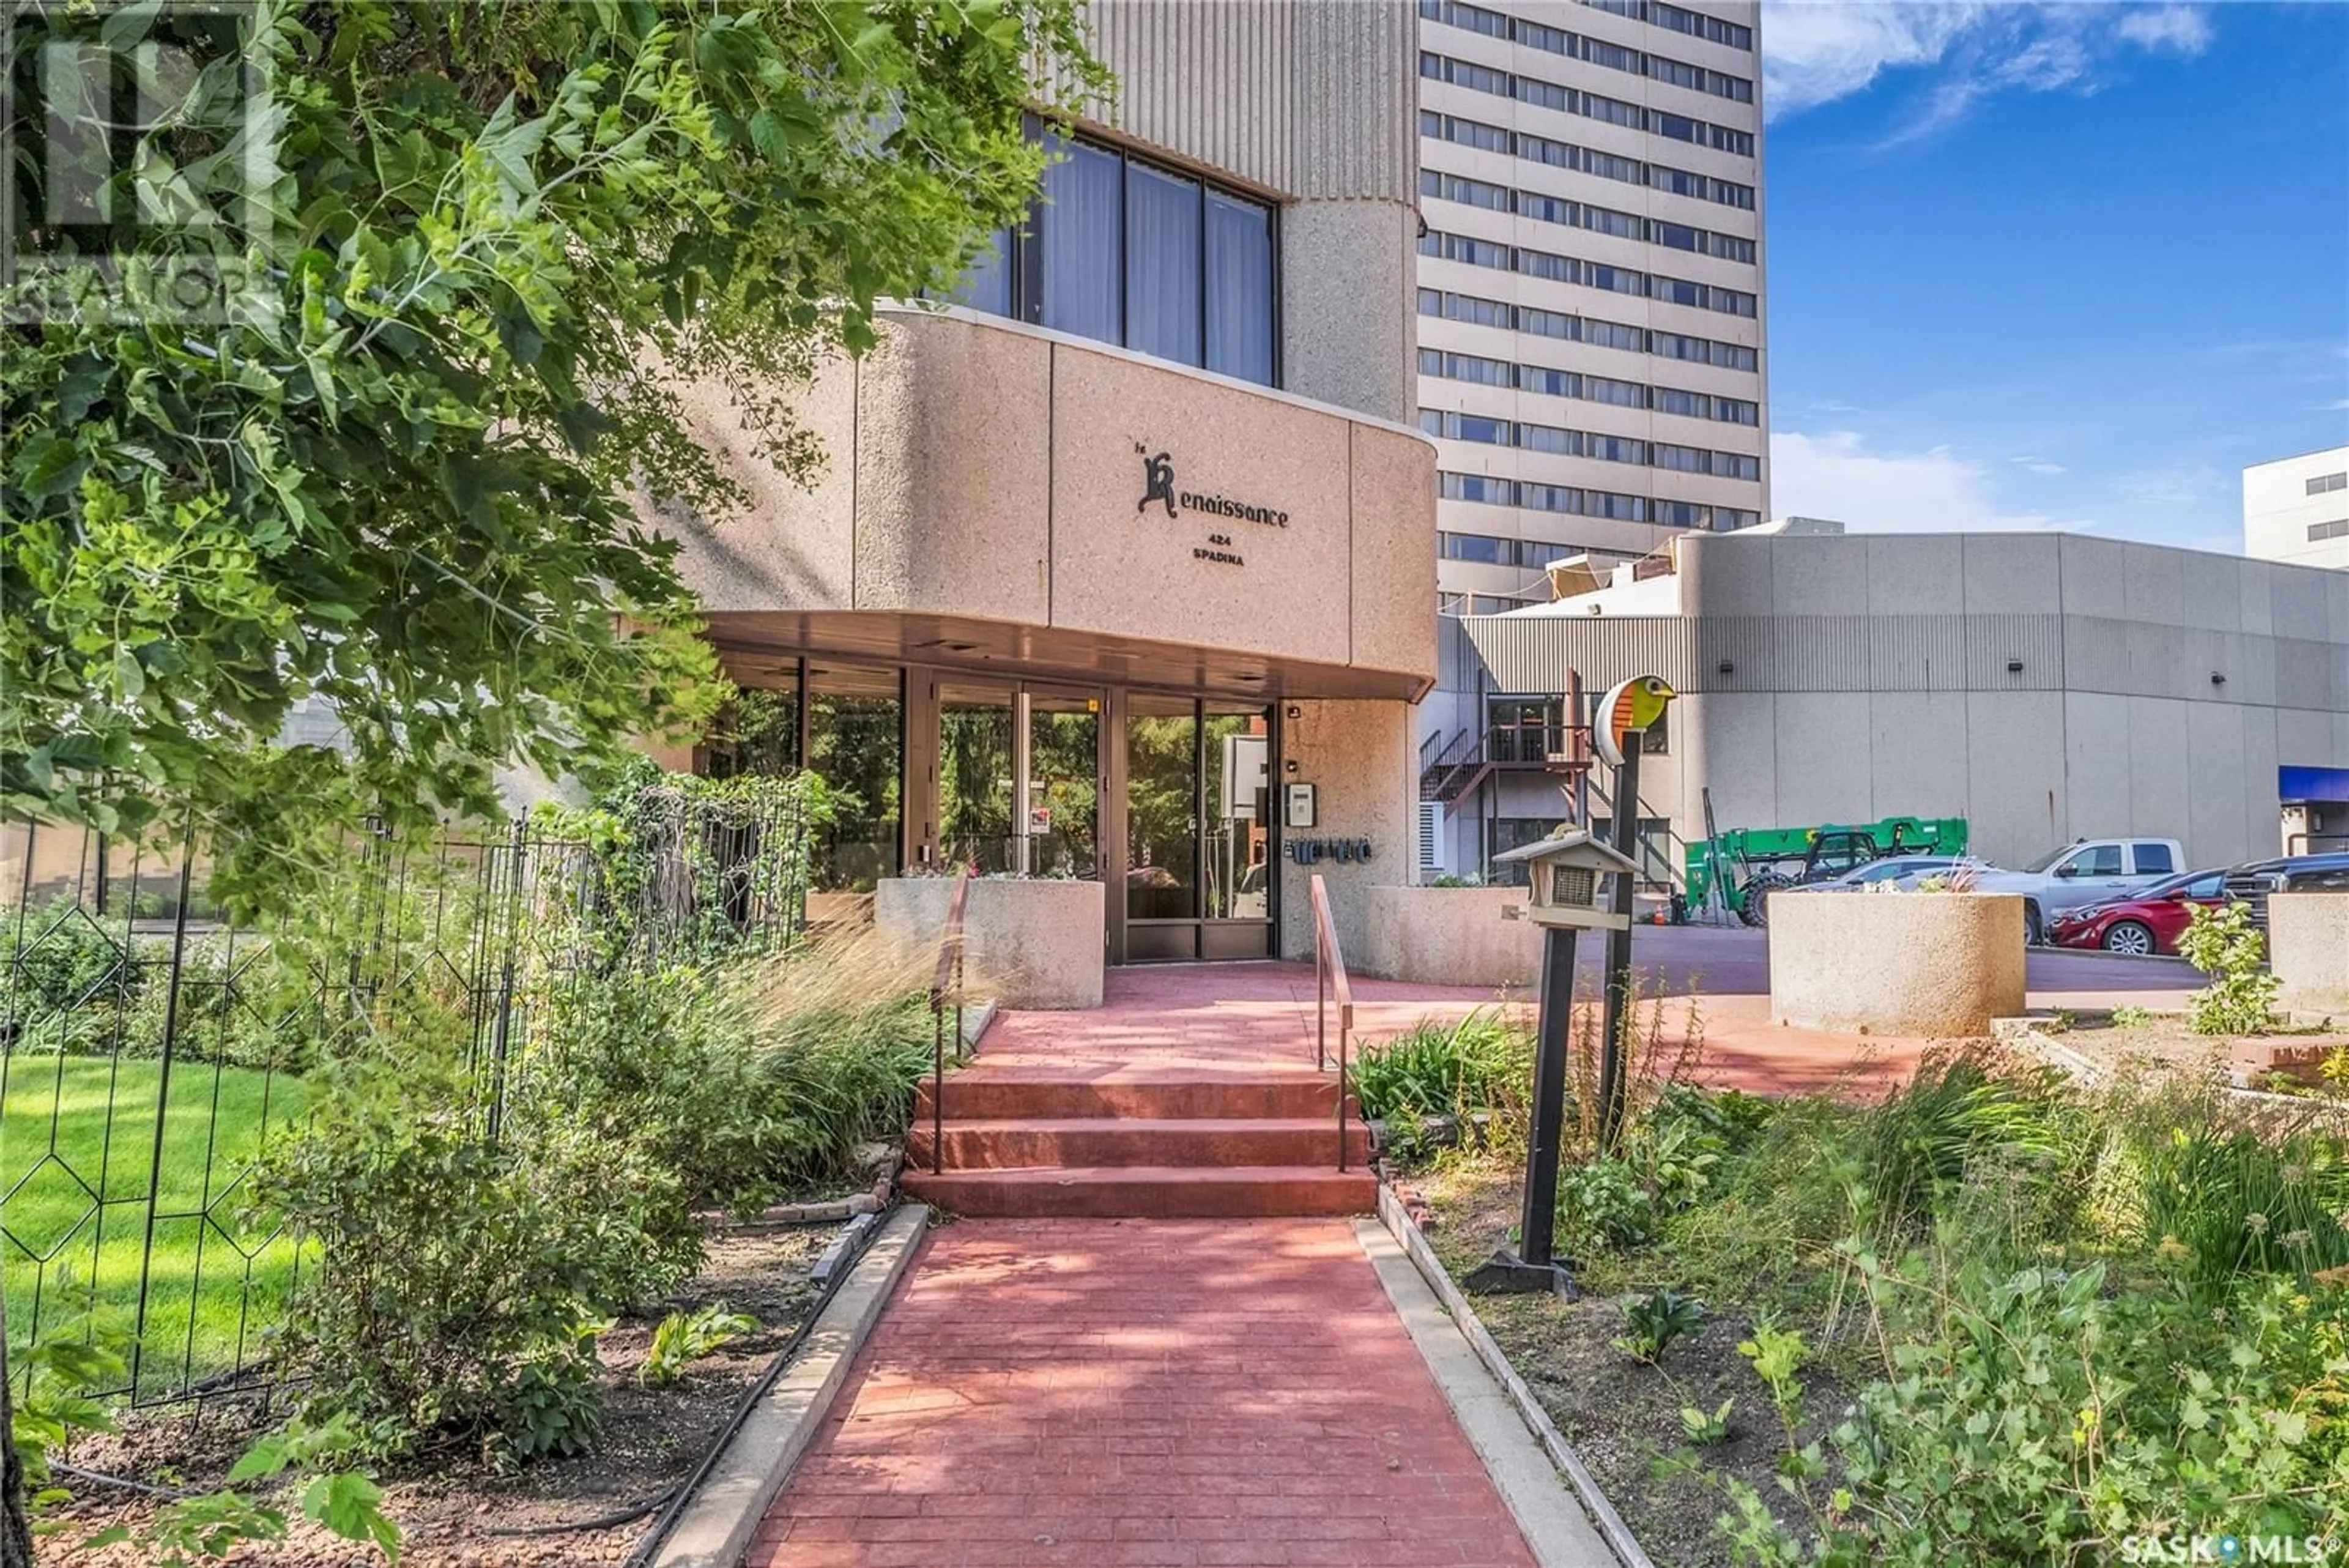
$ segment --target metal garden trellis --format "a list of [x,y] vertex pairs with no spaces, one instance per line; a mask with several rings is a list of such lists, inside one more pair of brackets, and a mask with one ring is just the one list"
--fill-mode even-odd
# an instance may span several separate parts
[[614,846],[527,825],[401,841],[372,825],[353,836],[351,871],[326,901],[258,928],[224,919],[202,896],[207,856],[194,840],[108,842],[80,829],[0,820],[0,1259],[12,1352],[88,1312],[106,1314],[136,1335],[129,1376],[107,1394],[141,1406],[270,1386],[266,1330],[312,1262],[281,1217],[254,1211],[249,1179],[257,1161],[297,1125],[307,1099],[304,1073],[324,1051],[347,1049],[410,993],[430,992],[465,1023],[486,1136],[498,1136],[511,1055],[530,1039],[531,998],[588,967],[655,965],[722,951],[765,951],[794,940],[804,925],[805,856],[769,848],[804,843],[802,801],[790,795],[746,804],[680,798],[632,845],[623,876]]

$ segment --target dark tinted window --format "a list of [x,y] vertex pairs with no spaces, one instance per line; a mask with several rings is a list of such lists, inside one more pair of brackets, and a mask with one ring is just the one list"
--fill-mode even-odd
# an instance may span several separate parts
[[2136,845],[2134,856],[2136,873],[2142,875],[2165,875],[2175,871],[2175,865],[2169,849],[2167,845],[2146,843]]

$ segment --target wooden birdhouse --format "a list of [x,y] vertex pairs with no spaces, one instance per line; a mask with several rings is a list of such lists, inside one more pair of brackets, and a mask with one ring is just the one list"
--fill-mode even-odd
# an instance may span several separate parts
[[1629,916],[1611,913],[1609,877],[1637,875],[1638,867],[1630,858],[1594,838],[1586,829],[1573,829],[1496,855],[1495,863],[1521,863],[1526,867],[1530,893],[1526,917],[1540,925],[1587,929],[1618,929],[1629,928]]

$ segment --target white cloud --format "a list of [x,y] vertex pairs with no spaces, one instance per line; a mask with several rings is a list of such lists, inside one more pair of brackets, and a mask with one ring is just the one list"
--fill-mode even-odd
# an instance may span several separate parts
[[1886,72],[1931,68],[1923,99],[1891,141],[1909,140],[1956,121],[1982,98],[2004,91],[2094,90],[2099,64],[2128,50],[2197,55],[2209,44],[2213,26],[2204,6],[2174,3],[2092,4],[2065,0],[2015,5],[1974,0],[1767,0],[1761,27],[1768,112],[1773,119],[1865,90]]
[[1774,432],[1771,438],[1772,507],[1777,514],[1827,518],[1843,522],[1854,531],[1874,533],[1965,531],[2044,530],[2064,525],[2045,514],[2007,512],[1989,494],[1987,469],[1944,446],[1910,453],[1868,451],[1863,435],[1847,430],[1814,434],[1797,431]]
[[2049,459],[2030,455],[2011,457],[2010,462],[2032,473],[2046,476],[2061,475],[2069,472],[2066,465]]
[[2150,50],[2170,49],[2188,56],[2198,55],[2211,42],[2212,29],[2208,15],[2197,5],[2180,4],[2134,6],[2116,28],[2120,36]]

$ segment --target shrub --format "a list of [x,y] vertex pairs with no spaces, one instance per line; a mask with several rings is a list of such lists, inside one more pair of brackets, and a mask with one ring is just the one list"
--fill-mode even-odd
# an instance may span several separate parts
[[1532,1036],[1491,1009],[1476,1009],[1451,1026],[1425,1021],[1405,1033],[1364,1047],[1353,1067],[1353,1085],[1364,1117],[1387,1120],[1404,1110],[1421,1116],[1465,1115],[1524,1102],[1530,1083]]
[[139,964],[124,961],[127,938],[119,920],[110,930],[103,929],[70,897],[61,896],[38,908],[0,904],[0,1018],[26,1021],[93,1002],[112,1003],[118,987],[135,991],[139,978]]
[[2079,1113],[2075,1096],[2059,1071],[1971,1049],[1929,1056],[1910,1080],[1864,1117],[1859,1150],[1868,1220],[1879,1238],[1920,1235],[1956,1210],[1969,1178],[1994,1166],[2002,1182],[2052,1199],[2058,1179],[2081,1175],[2079,1140],[2089,1126]]
[[2287,1272],[2302,1278],[2349,1262],[2349,1166],[2340,1142],[2317,1125],[2281,1133],[2227,1127],[2215,1119],[2193,1122],[2179,1118],[2163,1130],[2147,1128],[2135,1153],[2141,1184],[2143,1241],[2202,1285],[2214,1286],[2248,1272]]
[[316,1249],[318,1265],[299,1286],[279,1345],[320,1412],[347,1411],[395,1449],[438,1432],[481,1439],[492,1453],[517,1458],[582,1448],[594,1434],[594,1326],[611,1310],[669,1286],[693,1261],[688,1249],[657,1243],[649,1211],[674,1202],[672,1182],[632,1148],[594,1137],[575,1124],[539,1122],[523,1136],[492,1141],[472,1108],[471,1087],[451,1043],[409,1035],[396,1053],[364,1057],[337,1068],[310,1126],[270,1156],[256,1174],[257,1203],[278,1206]]
[[2194,1033],[2208,1035],[2257,1034],[2267,1031],[2279,981],[2264,968],[2264,939],[2251,922],[2250,906],[2239,901],[2219,909],[2198,905],[2191,907],[2188,929],[2178,939],[2178,951],[2212,982],[2189,998],[2189,1024]]
[[1588,1243],[1618,1249],[1630,1249],[1654,1241],[1662,1220],[1656,1202],[1630,1162],[1613,1157],[1601,1157],[1581,1165],[1568,1167],[1560,1173],[1557,1203],[1558,1220],[1566,1233]]
[[757,1065],[787,1124],[776,1174],[786,1184],[846,1174],[861,1145],[902,1133],[916,1086],[931,1067],[934,1026],[926,998],[930,954],[901,954],[869,930],[857,938],[823,943],[781,962],[754,966],[745,972],[744,1005]]

